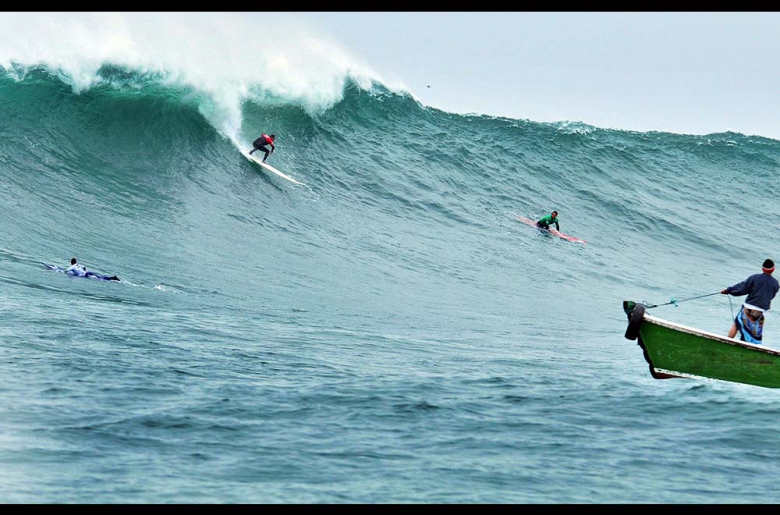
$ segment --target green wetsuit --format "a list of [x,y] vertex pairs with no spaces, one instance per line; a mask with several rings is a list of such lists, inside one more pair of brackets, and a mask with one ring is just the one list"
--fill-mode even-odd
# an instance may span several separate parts
[[558,217],[553,218],[552,215],[547,215],[541,219],[537,222],[537,226],[545,229],[549,229],[549,226],[553,224],[555,225],[556,230],[560,230],[559,228]]

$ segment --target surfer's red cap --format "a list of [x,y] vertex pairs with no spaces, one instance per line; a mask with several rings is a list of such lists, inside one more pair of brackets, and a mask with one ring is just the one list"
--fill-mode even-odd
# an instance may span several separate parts
[[769,274],[773,273],[775,269],[775,265],[773,261],[770,259],[766,259],[763,264],[762,267],[762,271]]

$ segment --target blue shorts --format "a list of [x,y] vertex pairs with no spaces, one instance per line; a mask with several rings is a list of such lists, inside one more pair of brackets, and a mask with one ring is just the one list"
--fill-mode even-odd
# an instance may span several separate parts
[[[762,343],[763,328],[765,319],[764,314],[759,311],[751,310],[743,306],[735,318],[735,323],[739,331],[740,339],[749,343],[758,344]],[[753,321],[749,315],[748,314],[752,315]]]

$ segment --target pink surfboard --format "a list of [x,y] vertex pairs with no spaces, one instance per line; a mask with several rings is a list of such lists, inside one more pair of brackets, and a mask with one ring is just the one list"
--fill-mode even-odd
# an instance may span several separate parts
[[[568,241],[579,243],[586,243],[586,241],[582,239],[562,233],[554,228],[550,228],[546,230],[552,234]],[[538,228],[536,225],[536,221],[520,216],[516,216],[517,220],[518,220],[530,226]],[[545,230],[540,228],[538,229]]]

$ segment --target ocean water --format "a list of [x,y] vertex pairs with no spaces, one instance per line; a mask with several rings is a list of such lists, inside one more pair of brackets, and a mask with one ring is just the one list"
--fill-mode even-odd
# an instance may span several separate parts
[[[549,123],[438,111],[380,83],[345,76],[336,88],[314,85],[306,96],[261,87],[236,102],[154,71],[104,62],[94,67],[85,82],[66,65],[4,65],[0,78],[0,503],[775,503],[780,462],[780,392],[733,383],[652,379],[637,342],[625,339],[624,299],[659,304],[716,292],[759,271],[764,258],[778,259],[778,140],[733,133],[694,135],[602,129],[582,123]],[[650,310],[656,316],[725,335],[741,299],[717,295]],[[240,155],[261,132],[277,133],[277,150],[268,162],[306,185],[295,185],[268,173]],[[564,241],[519,223],[516,216],[539,217],[557,209],[562,231],[587,240],[586,245]],[[99,273],[119,275],[121,283],[74,278],[44,269],[42,262],[66,266],[72,256]],[[780,321],[769,315],[764,344],[780,349]]]

